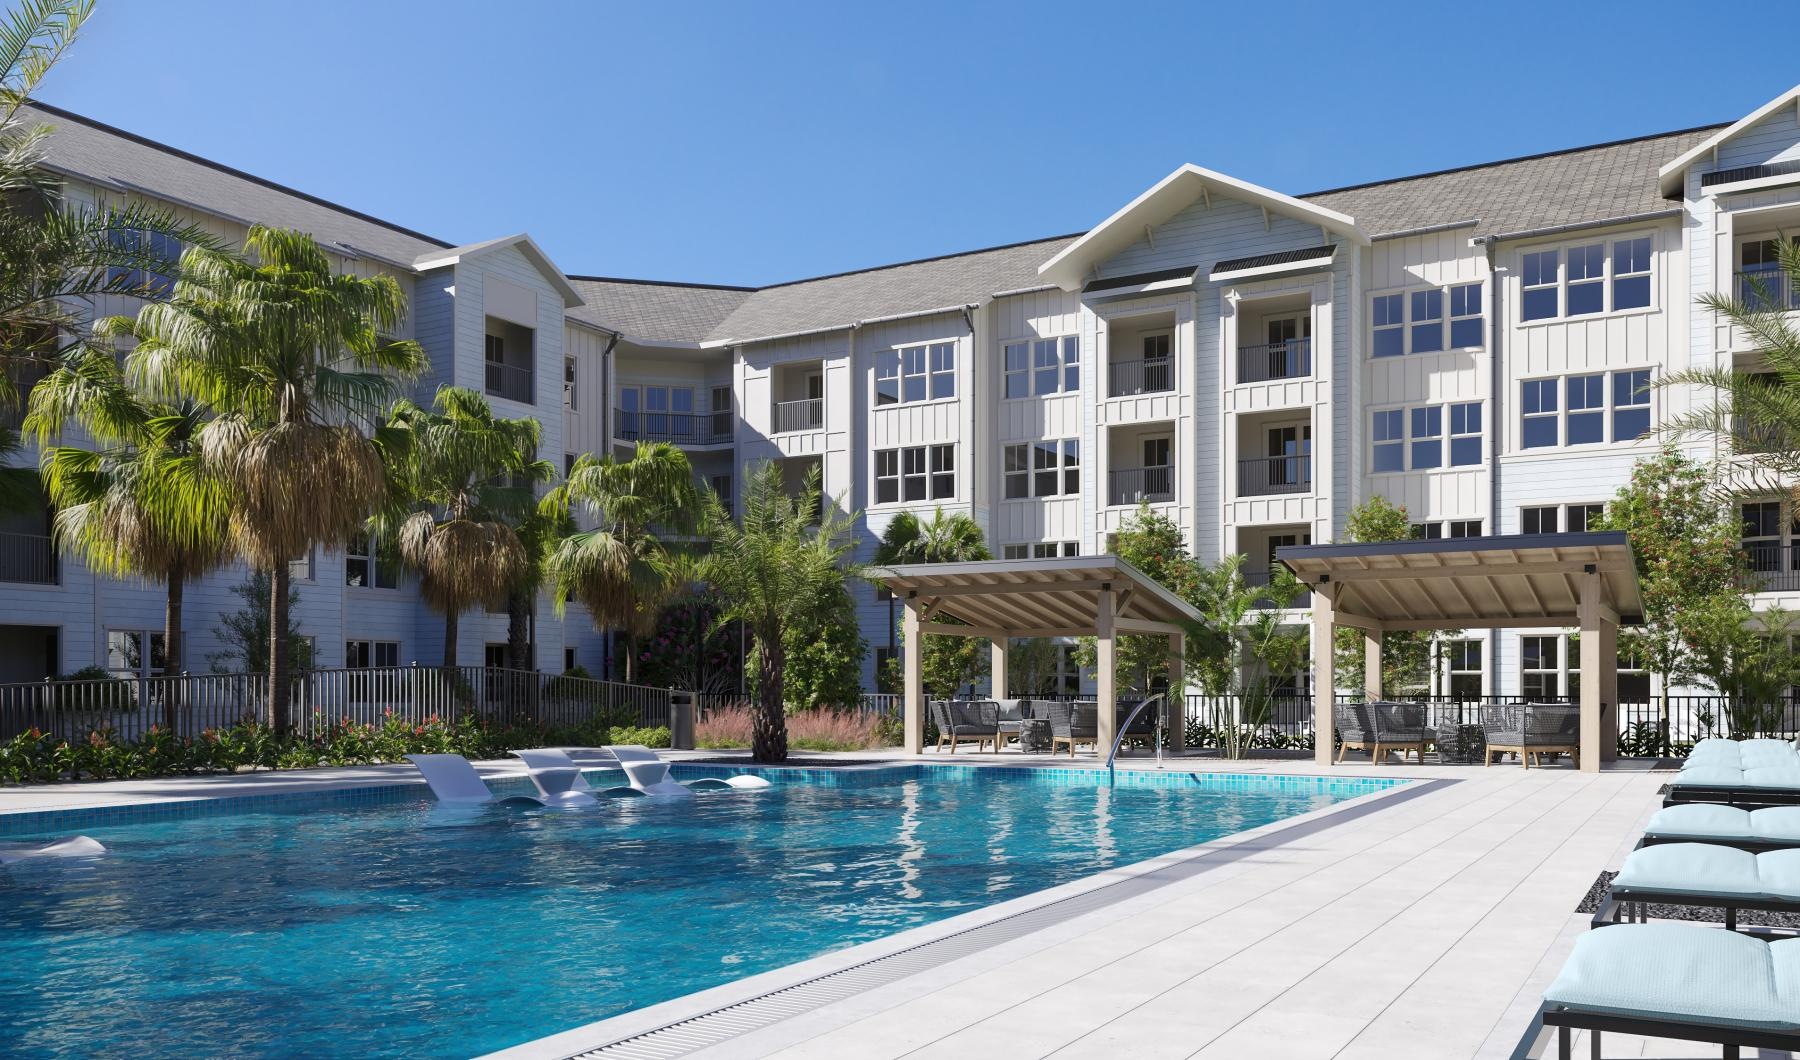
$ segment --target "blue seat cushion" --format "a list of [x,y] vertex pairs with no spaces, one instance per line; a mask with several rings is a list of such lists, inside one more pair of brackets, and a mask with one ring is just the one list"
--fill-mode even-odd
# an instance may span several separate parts
[[1653,923],[1607,926],[1583,935],[1544,998],[1559,1008],[1590,1013],[1771,1030],[1800,1030],[1800,939],[1766,943],[1738,933],[1691,925]]
[[1750,822],[1754,837],[1763,841],[1800,843],[1800,806],[1783,806],[1758,809],[1750,812]]
[[1672,787],[1691,786],[1719,788],[1740,788],[1745,786],[1744,770],[1733,766],[1701,765],[1687,768],[1681,771],[1673,782]]
[[1753,840],[1757,838],[1751,811],[1729,806],[1710,804],[1683,804],[1663,808],[1654,814],[1646,826],[1646,835],[1658,838],[1680,838],[1730,840]]
[[1800,789],[1800,763],[1775,767],[1747,767],[1743,771],[1744,786],[1761,789]]
[[1671,843],[1642,847],[1631,852],[1612,884],[1616,888],[1726,897],[1751,898],[1763,896],[1756,855],[1730,847],[1699,843]]

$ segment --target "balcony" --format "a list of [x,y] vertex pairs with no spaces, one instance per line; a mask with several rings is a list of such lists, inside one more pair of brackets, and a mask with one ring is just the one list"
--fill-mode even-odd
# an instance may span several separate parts
[[1309,377],[1312,371],[1310,339],[1303,338],[1286,341],[1239,348],[1237,382],[1251,383]]
[[485,363],[485,390],[488,395],[532,405],[535,395],[535,374],[532,369],[491,360]]
[[1796,291],[1779,264],[1766,264],[1743,269],[1734,273],[1734,292],[1736,297],[1755,311],[1789,311],[1800,310],[1800,292]]
[[1174,378],[1173,361],[1165,357],[1161,358],[1114,361],[1108,365],[1109,383],[1108,394],[1112,397],[1124,397],[1172,391]]
[[1173,468],[1169,466],[1146,467],[1113,470],[1108,473],[1108,504],[1115,506],[1136,505],[1140,503],[1170,502],[1174,500],[1173,479]]
[[1744,541],[1742,547],[1747,561],[1749,589],[1754,592],[1800,592],[1800,540],[1784,544],[1778,540]]
[[20,584],[54,585],[59,583],[59,563],[52,539],[49,535],[0,532],[0,582]]
[[[1311,593],[1303,588],[1287,601],[1278,601],[1270,597],[1259,598],[1254,605],[1260,609],[1280,609],[1301,608],[1309,606]],[[1273,577],[1272,571],[1266,569],[1258,570],[1241,570],[1242,580],[1247,587],[1261,587],[1270,585]]]
[[1238,496],[1243,497],[1269,496],[1310,493],[1312,489],[1311,455],[1288,455],[1242,459],[1238,461]]
[[786,433],[820,429],[823,425],[823,400],[818,398],[776,402],[774,406],[774,433]]
[[661,441],[675,444],[702,445],[730,442],[733,436],[730,412],[698,413],[649,412],[638,410],[615,409],[614,436],[623,441]]

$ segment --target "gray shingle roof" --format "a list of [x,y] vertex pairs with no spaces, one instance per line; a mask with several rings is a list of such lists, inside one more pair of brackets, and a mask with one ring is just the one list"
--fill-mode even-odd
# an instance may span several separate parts
[[1507,234],[1653,212],[1675,205],[1659,196],[1658,168],[1722,127],[1712,126],[1672,133],[1306,195],[1308,201],[1355,217],[1357,225],[1372,236],[1479,218],[1470,235]]
[[587,304],[570,310],[571,316],[638,338],[678,342],[698,342],[706,337],[752,294],[752,289],[574,276],[569,280]]
[[47,141],[47,160],[52,167],[127,189],[134,188],[246,222],[257,222],[307,232],[322,244],[338,243],[407,266],[421,254],[454,245],[403,228],[57,108],[35,104],[36,116],[56,129]]

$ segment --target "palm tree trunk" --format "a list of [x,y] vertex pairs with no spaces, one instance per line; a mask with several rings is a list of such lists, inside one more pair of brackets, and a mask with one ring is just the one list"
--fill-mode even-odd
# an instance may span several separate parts
[[165,617],[165,657],[164,676],[171,679],[163,681],[164,727],[173,735],[179,735],[176,731],[181,701],[181,675],[184,671],[183,658],[182,616],[186,581],[181,570],[177,568],[170,571],[167,579]]
[[636,636],[629,629],[623,632],[626,649],[624,660],[625,664],[623,677],[626,683],[635,683],[637,667],[637,655]]
[[760,681],[758,709],[753,716],[753,761],[776,763],[787,760],[788,746],[784,709],[783,669],[785,660],[782,638],[778,633],[774,636],[758,636]]
[[276,563],[270,573],[269,614],[269,724],[276,733],[285,733],[291,727],[291,713],[289,641],[290,637],[288,603],[290,584],[290,569],[286,563]]
[[448,610],[445,615],[445,636],[443,660],[443,665],[446,670],[453,670],[457,665],[457,641],[459,633],[459,614],[453,610]]
[[528,619],[533,601],[531,594],[516,591],[508,595],[508,663],[512,669],[523,671],[532,669],[531,660]]

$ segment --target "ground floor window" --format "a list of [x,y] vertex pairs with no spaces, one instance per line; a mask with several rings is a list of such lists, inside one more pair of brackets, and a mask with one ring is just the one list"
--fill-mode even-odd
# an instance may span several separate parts
[[1525,635],[1520,638],[1521,695],[1529,699],[1554,699],[1560,696],[1561,658],[1561,638],[1554,635]]
[[346,642],[345,664],[347,668],[392,667],[399,666],[400,643],[393,641],[351,640]]
[[133,630],[114,630],[107,631],[107,669],[122,675],[139,676],[156,676],[163,673],[166,665],[164,634],[159,631]]
[[1071,541],[1043,542],[1009,544],[1002,546],[1002,558],[1007,560],[1026,559],[1045,559],[1063,557],[1074,557],[1079,555],[1077,542]]
[[577,665],[577,658],[576,649],[572,647],[565,647],[563,654],[563,666],[565,672],[575,669]]
[[486,643],[484,650],[484,666],[493,669],[503,669],[508,667],[508,645],[504,643]]
[[1442,657],[1444,665],[1444,690],[1449,696],[1463,700],[1479,700],[1483,694],[1484,656],[1485,643],[1480,640],[1451,640],[1442,643]]

